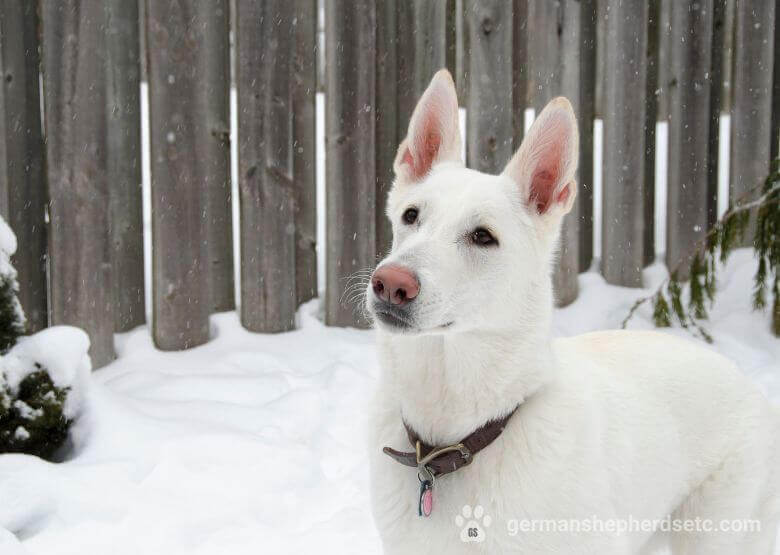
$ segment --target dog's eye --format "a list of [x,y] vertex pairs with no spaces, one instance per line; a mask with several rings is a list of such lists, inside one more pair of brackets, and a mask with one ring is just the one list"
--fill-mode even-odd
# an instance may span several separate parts
[[483,228],[478,228],[472,232],[470,236],[470,240],[476,245],[481,246],[488,246],[497,245],[498,242],[489,231]]
[[417,219],[418,215],[418,210],[415,208],[408,208],[403,214],[402,218],[404,223],[410,225],[415,223]]

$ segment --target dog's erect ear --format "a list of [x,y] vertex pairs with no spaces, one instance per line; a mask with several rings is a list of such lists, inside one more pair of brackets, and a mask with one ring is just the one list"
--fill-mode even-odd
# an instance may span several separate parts
[[458,112],[458,103],[453,79],[447,70],[440,70],[434,76],[430,84],[419,101],[411,117],[407,136],[399,147],[394,164],[394,171],[400,182],[413,183],[422,180],[431,169],[434,164],[445,161],[462,162]]
[[579,150],[577,122],[570,102],[566,98],[561,97],[551,100],[535,120],[519,148],[504,170],[504,175],[509,176],[519,186],[530,211],[539,215],[552,214],[563,215],[571,209],[576,195],[576,184],[574,177],[577,167]]

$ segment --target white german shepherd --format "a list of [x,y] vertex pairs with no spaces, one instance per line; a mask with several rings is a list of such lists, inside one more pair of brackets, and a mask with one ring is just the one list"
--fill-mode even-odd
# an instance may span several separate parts
[[[777,530],[780,465],[780,415],[730,361],[691,342],[660,333],[608,331],[553,341],[550,332],[553,297],[550,276],[561,220],[575,202],[578,128],[570,102],[558,97],[543,110],[501,175],[489,175],[466,168],[462,159],[456,94],[450,74],[443,70],[436,74],[417,105],[394,164],[396,179],[387,205],[394,232],[392,253],[379,264],[366,291],[367,308],[376,323],[382,372],[372,425],[371,462],[373,513],[387,554],[517,553],[614,554],[650,553],[667,543],[675,554],[772,554]],[[409,438],[421,440],[421,457],[431,448],[456,446],[440,455],[439,467],[459,467],[453,472],[436,475],[436,456],[416,468],[399,463],[381,450],[416,451]],[[471,439],[472,450],[459,445],[478,429],[497,420],[491,437]],[[759,519],[760,531],[731,530],[758,526],[745,520]]]

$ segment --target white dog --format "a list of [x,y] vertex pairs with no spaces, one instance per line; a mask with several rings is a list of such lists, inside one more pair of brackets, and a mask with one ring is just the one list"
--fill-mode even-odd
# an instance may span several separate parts
[[[553,301],[550,275],[561,221],[575,200],[578,147],[577,122],[567,99],[556,98],[543,110],[501,175],[495,177],[465,168],[462,160],[456,94],[450,74],[443,70],[436,74],[415,110],[395,162],[396,179],[387,205],[394,232],[392,253],[375,270],[366,293],[368,310],[376,322],[382,373],[372,426],[371,463],[373,512],[387,554],[515,553],[610,554],[650,553],[668,542],[675,554],[771,554],[777,530],[780,459],[780,415],[730,361],[691,342],[654,332],[602,332],[553,341],[549,333]],[[731,531],[754,526],[746,519],[759,519],[760,531]],[[445,450],[425,458],[433,447]]]

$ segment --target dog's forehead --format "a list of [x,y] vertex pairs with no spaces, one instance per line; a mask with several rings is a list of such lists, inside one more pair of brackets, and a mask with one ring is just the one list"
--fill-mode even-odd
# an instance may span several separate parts
[[409,205],[436,210],[440,217],[461,217],[464,213],[489,211],[496,214],[505,213],[512,203],[511,183],[507,177],[499,175],[491,175],[455,165],[443,165],[435,168],[421,183],[407,186],[397,192],[395,202],[400,204],[399,209]]

